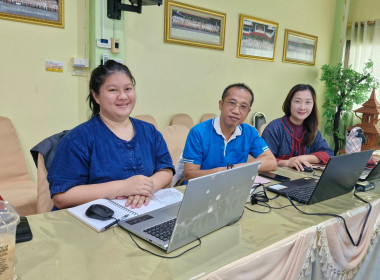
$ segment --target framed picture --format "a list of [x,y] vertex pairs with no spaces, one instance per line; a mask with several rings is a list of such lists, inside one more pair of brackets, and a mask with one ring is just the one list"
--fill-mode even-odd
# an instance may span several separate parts
[[238,46],[237,57],[242,58],[257,59],[261,60],[274,61],[275,55],[276,40],[277,38],[278,23],[273,22],[249,16],[245,15],[240,15],[239,35],[238,42]]
[[64,28],[63,10],[64,12],[64,0],[0,0],[0,18],[20,21],[24,22],[40,24],[57,27]]
[[285,35],[283,55],[283,62],[295,63],[299,64],[310,65],[315,65],[317,47],[318,37],[316,36],[306,34],[286,29],[285,28]]
[[174,1],[167,1],[165,8],[165,42],[170,43],[174,43],[200,47],[210,48],[222,50],[224,49],[225,30],[226,20],[226,14]]

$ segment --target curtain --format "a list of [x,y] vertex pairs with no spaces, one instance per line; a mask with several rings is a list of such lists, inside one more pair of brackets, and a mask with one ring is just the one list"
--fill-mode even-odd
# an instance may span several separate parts
[[[351,26],[351,30],[348,30],[347,35],[350,35],[350,45],[349,50],[347,49],[345,50],[349,52],[348,61],[348,65],[351,65],[353,69],[359,72],[362,72],[365,63],[370,59],[374,62],[374,66],[372,75],[380,81],[380,19],[376,20],[374,25],[368,25],[366,21],[364,24],[360,22],[354,22]],[[380,99],[380,90],[378,89],[376,93],[376,97],[379,102]]]

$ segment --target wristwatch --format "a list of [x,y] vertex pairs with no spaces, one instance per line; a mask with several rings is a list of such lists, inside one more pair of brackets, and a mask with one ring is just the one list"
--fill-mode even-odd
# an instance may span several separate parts
[[233,164],[229,163],[228,163],[227,167],[227,171],[229,169],[231,169],[235,166]]

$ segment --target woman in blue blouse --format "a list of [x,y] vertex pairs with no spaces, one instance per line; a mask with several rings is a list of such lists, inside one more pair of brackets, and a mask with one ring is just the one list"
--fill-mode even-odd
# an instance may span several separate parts
[[109,59],[104,65],[98,66],[92,73],[90,83],[89,105],[92,111],[92,119],[78,126],[62,139],[58,147],[48,175],[51,196],[55,205],[54,209],[60,209],[79,205],[100,198],[114,199],[121,197],[129,197],[125,206],[139,207],[143,204],[147,205],[156,191],[168,185],[172,178],[174,171],[172,160],[162,135],[150,124],[130,117],[136,101],[135,82],[130,70],[124,65]]

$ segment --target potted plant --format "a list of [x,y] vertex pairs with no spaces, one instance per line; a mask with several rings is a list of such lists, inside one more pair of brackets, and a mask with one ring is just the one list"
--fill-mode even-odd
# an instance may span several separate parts
[[324,130],[325,134],[332,135],[334,143],[334,154],[336,155],[345,142],[345,132],[341,133],[340,128],[341,120],[345,126],[349,125],[350,120],[349,116],[352,111],[353,104],[361,104],[367,100],[369,94],[373,88],[377,88],[379,84],[377,80],[371,75],[373,70],[373,63],[370,59],[366,64],[361,74],[350,67],[344,68],[342,63],[335,65],[323,65],[322,68],[321,80],[325,83],[326,90],[324,103],[322,107],[323,109],[323,117],[325,121]]

